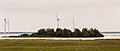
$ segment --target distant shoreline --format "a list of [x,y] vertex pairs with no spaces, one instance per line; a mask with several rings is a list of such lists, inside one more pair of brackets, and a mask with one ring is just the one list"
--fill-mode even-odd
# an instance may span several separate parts
[[[0,40],[12,40],[13,39],[13,40],[23,40],[23,39],[27,39],[28,40],[28,39],[40,39],[41,41],[42,39],[45,40],[46,38],[47,40],[58,40],[59,39],[59,40],[62,40],[62,39],[64,40],[65,38],[66,40],[110,40],[110,39],[113,39],[114,40],[117,39],[117,40],[120,40],[120,34],[118,33],[118,34],[115,33],[114,35],[112,32],[110,35],[109,33],[106,34],[106,33],[105,34],[103,33],[103,34],[105,37],[72,37],[72,38],[71,37],[68,37],[66,38],[66,37],[63,38],[63,37],[15,37],[13,38],[13,37],[5,37],[3,38],[3,37],[1,37],[1,36],[17,36],[22,34],[0,34]],[[55,38],[56,38],[56,39]],[[62,39],[61,39],[62,38]]]
[[120,40],[120,36],[118,37],[63,37],[65,38],[61,37],[6,37],[2,38],[1,36],[0,40],[32,40],[36,39],[41,40]]

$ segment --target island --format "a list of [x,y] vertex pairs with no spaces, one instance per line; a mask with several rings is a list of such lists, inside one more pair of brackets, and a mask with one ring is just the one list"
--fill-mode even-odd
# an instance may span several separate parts
[[83,28],[81,32],[80,29],[76,28],[75,28],[73,32],[69,29],[63,28],[65,29],[58,28],[55,30],[52,28],[43,29],[45,28],[41,29],[39,29],[37,33],[33,33],[29,35],[30,34],[23,34],[17,37],[104,37],[104,35],[99,32],[96,28],[92,29],[94,28],[87,29],[89,28]]

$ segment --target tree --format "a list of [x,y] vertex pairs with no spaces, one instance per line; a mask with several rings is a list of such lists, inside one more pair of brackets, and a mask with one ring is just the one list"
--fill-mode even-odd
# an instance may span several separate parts
[[94,29],[95,36],[98,37],[104,37],[104,35],[103,35],[96,29]]
[[41,36],[37,33],[33,33],[29,36],[34,37],[39,37]]
[[64,28],[62,32],[62,37],[71,37],[72,33],[71,30]]
[[22,34],[21,37],[29,37],[29,35],[27,34]]
[[56,31],[55,37],[61,37],[62,35],[61,36],[62,32],[62,29],[61,28],[57,28]]
[[88,36],[94,37],[96,33],[94,32],[93,28],[89,28],[91,29],[88,31],[90,35]]
[[38,30],[38,35],[40,35],[45,36],[46,34],[46,33],[45,29],[42,29]]
[[83,28],[82,31],[83,38],[84,37],[89,37],[90,36],[88,31],[87,28]]
[[72,35],[74,37],[82,37],[83,36],[80,30],[76,28]]
[[67,33],[68,37],[72,37],[72,31],[68,29],[67,28]]
[[56,36],[55,35],[54,29],[52,29],[48,28],[46,32],[46,35],[52,37]]

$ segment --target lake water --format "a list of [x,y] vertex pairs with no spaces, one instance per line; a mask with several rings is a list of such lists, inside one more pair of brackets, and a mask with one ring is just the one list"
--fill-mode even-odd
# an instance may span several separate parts
[[101,33],[106,37],[120,37],[120,33],[116,33],[110,32],[112,33]]

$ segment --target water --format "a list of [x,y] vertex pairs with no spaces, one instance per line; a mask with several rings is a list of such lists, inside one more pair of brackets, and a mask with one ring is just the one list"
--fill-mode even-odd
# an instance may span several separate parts
[[34,32],[11,32],[7,33],[9,32],[3,33],[5,32],[0,32],[0,34],[27,34],[36,33]]
[[106,37],[120,37],[120,32],[103,32],[102,34]]
[[22,34],[31,34],[36,32],[11,32],[7,33],[9,32],[3,33],[5,32],[0,32],[0,38],[3,37],[14,36],[18,36]]

